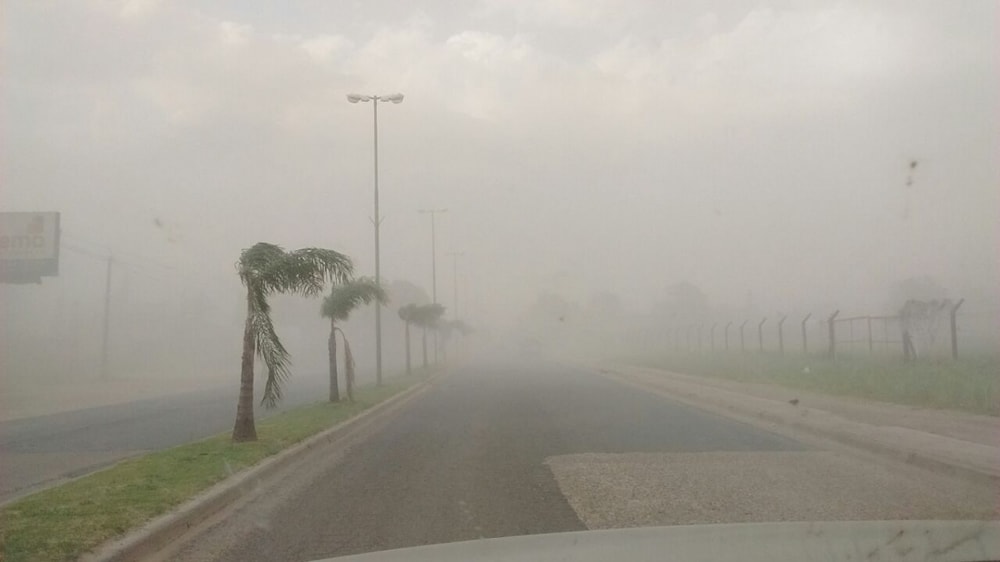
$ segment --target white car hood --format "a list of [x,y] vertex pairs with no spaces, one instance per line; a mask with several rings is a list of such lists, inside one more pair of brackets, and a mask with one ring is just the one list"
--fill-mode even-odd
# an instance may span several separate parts
[[586,531],[475,540],[369,553],[335,558],[337,562],[405,561],[410,562],[429,562],[472,561],[505,562],[542,560],[639,562],[648,561],[711,561],[738,560],[742,562],[807,561],[855,561],[916,560],[971,561],[1000,560],[1000,521],[871,521],[867,522],[760,523],[675,526]]

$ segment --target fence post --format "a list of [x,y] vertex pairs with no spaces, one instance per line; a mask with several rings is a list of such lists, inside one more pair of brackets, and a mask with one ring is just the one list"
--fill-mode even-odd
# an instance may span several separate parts
[[698,351],[700,355],[703,350],[703,343],[702,332],[703,324],[698,324],[697,327],[697,333]]
[[691,327],[689,324],[686,328],[685,332],[686,336],[686,352],[690,353],[691,351]]
[[714,353],[715,349],[715,331],[717,326],[717,322],[713,322],[710,328],[710,351]]
[[779,320],[778,325],[779,354],[784,357],[784,351],[783,328],[783,324],[787,318],[787,314]]
[[873,353],[873,343],[872,324],[872,320],[871,316],[867,316],[866,319],[867,323],[868,339],[869,352],[871,356]]
[[915,353],[911,336],[907,329],[903,328],[902,333],[903,357],[904,363],[908,363],[915,358]]
[[759,351],[762,352],[764,351],[763,339],[763,335],[762,326],[766,323],[767,319],[765,316],[758,325],[758,333]]
[[807,321],[811,318],[811,313],[808,313],[801,322],[803,353],[808,355],[807,325]]
[[835,324],[835,319],[839,314],[839,310],[836,310],[828,319],[829,343],[829,349],[828,354],[831,359],[836,359],[836,347]]
[[957,312],[959,308],[964,302],[964,298],[958,301],[950,310],[950,325],[951,345],[952,359],[957,361],[958,357],[957,318]]
[[724,347],[725,351],[729,352],[729,329],[732,324],[732,321],[728,321],[725,326],[724,331]]
[[741,351],[745,353],[746,349],[745,345],[745,341],[744,328],[748,320],[744,320],[740,326],[740,333]]

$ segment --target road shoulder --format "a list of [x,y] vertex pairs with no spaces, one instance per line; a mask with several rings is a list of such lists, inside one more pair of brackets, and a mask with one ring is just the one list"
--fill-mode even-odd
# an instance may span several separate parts
[[929,411],[890,404],[821,395],[765,385],[750,385],[675,373],[646,367],[604,363],[590,366],[594,371],[613,379],[693,406],[777,431],[805,433],[916,465],[993,484],[1000,482],[1000,450],[995,436],[1000,434],[1000,419],[955,412]]

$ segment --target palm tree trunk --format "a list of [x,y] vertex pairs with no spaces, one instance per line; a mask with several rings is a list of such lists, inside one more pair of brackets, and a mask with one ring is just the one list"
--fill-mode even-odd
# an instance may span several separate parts
[[341,335],[344,339],[345,371],[346,388],[348,400],[354,402],[355,365],[355,364],[348,340],[341,329]]
[[340,400],[339,388],[337,354],[336,331],[335,320],[331,318],[330,323],[330,333],[328,341],[329,365],[329,402],[336,402]]
[[241,367],[241,380],[236,419],[232,436],[232,442],[257,441],[254,418],[254,375],[255,341],[253,327],[251,322],[248,302],[248,314],[245,326]]
[[412,374],[411,367],[411,353],[410,330],[410,323],[405,321],[405,339],[406,361],[406,371],[407,375]]
[[428,366],[427,343],[427,331],[425,327],[422,334],[422,352],[423,366],[425,370]]

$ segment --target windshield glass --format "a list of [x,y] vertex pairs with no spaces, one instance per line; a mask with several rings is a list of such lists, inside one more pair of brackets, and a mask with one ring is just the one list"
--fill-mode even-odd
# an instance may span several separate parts
[[[350,2],[84,0],[56,3],[23,0],[3,3],[0,233],[0,507],[4,558],[61,560],[103,551],[156,518],[183,522],[190,532],[154,543],[159,559],[305,560],[464,540],[604,529],[729,523],[996,519],[997,511],[1000,307],[998,5],[991,1],[765,1],[663,2],[596,0]],[[246,481],[260,483],[207,507],[199,498]]]

